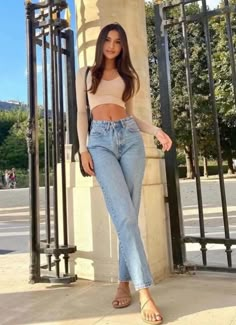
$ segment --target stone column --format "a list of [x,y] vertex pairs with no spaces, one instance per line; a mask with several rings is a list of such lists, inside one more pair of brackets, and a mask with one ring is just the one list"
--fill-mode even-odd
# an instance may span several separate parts
[[[69,211],[71,223],[70,237],[73,244],[77,245],[78,251],[74,258],[74,270],[79,277],[96,280],[116,281],[118,268],[118,246],[115,232],[108,215],[100,189],[94,178],[84,178],[80,175],[77,163],[67,163],[68,188]],[[96,40],[101,28],[107,24],[118,21],[126,30],[133,64],[140,77],[141,88],[135,100],[136,106],[136,115],[145,120],[151,121],[151,109],[147,45],[144,0],[75,0],[77,23],[78,66],[93,65]],[[164,200],[166,184],[163,155],[156,149],[152,136],[143,134],[146,152],[146,169],[143,183],[141,207],[139,216],[140,226],[146,252],[155,281],[162,279],[170,273],[170,263],[168,241],[169,231],[166,212],[166,206]]]

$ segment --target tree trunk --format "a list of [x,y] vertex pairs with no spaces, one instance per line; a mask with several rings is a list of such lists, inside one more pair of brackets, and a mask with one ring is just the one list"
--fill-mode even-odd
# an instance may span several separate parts
[[185,146],[185,157],[186,161],[187,175],[186,174],[187,179],[192,179],[196,176],[195,175],[194,169],[193,162],[192,147],[190,146]]
[[227,156],[228,168],[228,174],[232,174],[236,173],[234,171],[233,165],[232,152],[230,149]]
[[204,172],[204,177],[208,177],[208,164],[207,166],[208,162],[206,157],[203,157]]

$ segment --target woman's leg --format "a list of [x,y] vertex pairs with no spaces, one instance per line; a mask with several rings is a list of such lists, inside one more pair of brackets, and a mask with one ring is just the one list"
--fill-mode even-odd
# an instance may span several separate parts
[[[132,196],[132,180],[129,179],[129,175],[136,175],[131,173],[130,168],[135,169],[140,156],[136,153],[132,164],[129,164],[130,158],[127,160],[129,168],[125,168],[126,163],[122,164],[122,158],[127,152],[131,153],[131,148],[135,147],[141,138],[138,134],[134,122],[129,120],[124,129],[116,129],[117,125],[113,128],[106,128],[106,135],[101,137],[101,126],[105,125],[98,123],[96,128],[97,134],[90,143],[89,150],[91,152],[94,164],[96,177],[102,188],[107,207],[117,231],[118,236],[120,240],[121,255],[123,258],[129,274],[134,284],[135,288],[139,291],[142,310],[142,316],[144,320],[161,321],[158,310],[150,294],[149,287],[152,283],[152,279],[147,262],[138,226],[137,210],[140,206],[136,195]],[[128,281],[124,281],[119,284],[128,287]],[[135,136],[131,135],[132,131],[136,132]]]
[[[145,165],[145,155],[144,148],[141,142],[139,146],[135,146],[130,150],[126,151],[124,155],[120,158],[120,165],[128,188],[132,202],[134,206],[136,213],[136,217],[138,218],[140,203],[142,183]],[[122,253],[121,245],[119,242],[119,283],[113,305],[116,308],[124,307],[128,306],[131,302],[131,295],[129,286],[129,282],[131,279],[124,257]]]
[[[143,143],[141,139],[137,141],[135,145],[131,145],[123,154],[120,159],[120,163],[123,174],[129,191],[132,202],[135,209],[137,219],[138,219],[140,203],[141,195],[142,182],[144,173],[145,165],[145,153]],[[122,282],[131,280],[127,266],[124,259],[120,245],[119,246],[119,278]]]
[[89,148],[93,159],[96,177],[102,189],[108,210],[115,226],[120,242],[122,253],[130,275],[136,289],[145,288],[150,286],[152,282],[152,279],[147,262],[146,257],[141,238],[136,213],[122,169],[118,160],[114,153],[106,148],[96,146]]
[[[102,189],[108,210],[116,228],[120,243],[121,252],[124,259],[125,264],[133,282],[136,290],[139,291],[141,308],[142,306],[142,318],[149,321],[161,321],[162,318],[150,294],[149,288],[152,282],[152,278],[150,273],[138,227],[138,220],[134,206],[131,198],[129,189],[126,182],[123,171],[119,162],[113,153],[106,150],[108,149],[99,148],[90,150],[94,161],[95,173],[98,181]],[[117,293],[117,297],[124,297],[124,299],[118,299],[119,302],[125,306],[127,302],[127,295],[125,298],[125,291],[128,295],[129,293],[128,281],[123,281],[120,278],[121,282],[118,287],[123,289]]]
[[[138,218],[140,204],[142,183],[144,173],[145,165],[145,154],[142,142],[134,146],[132,146],[129,150],[128,149],[120,159],[120,163],[130,194],[134,207],[136,211],[136,217]],[[140,302],[142,309],[142,315],[143,319],[153,322],[162,321],[162,317],[150,294],[149,288],[144,288],[139,290]],[[129,283],[130,277],[128,269],[123,256],[121,248],[120,247],[119,254],[120,252],[119,260],[120,282],[119,287],[129,290]],[[120,304],[125,303],[123,299]]]

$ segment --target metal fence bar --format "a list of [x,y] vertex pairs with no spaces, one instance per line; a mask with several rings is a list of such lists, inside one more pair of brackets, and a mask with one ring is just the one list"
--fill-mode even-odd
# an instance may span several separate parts
[[[54,216],[54,245],[55,249],[59,249],[58,222],[58,198],[57,191],[58,187],[57,170],[57,115],[57,91],[56,93],[57,85],[55,76],[57,67],[55,62],[56,60],[55,56],[55,52],[53,48],[55,44],[55,29],[52,25],[53,18],[52,15],[52,8],[53,0],[49,0],[49,8],[48,6],[49,14],[49,19],[51,23],[49,27],[50,44],[51,76],[51,107],[52,113],[53,135],[53,143],[52,147],[53,157],[53,194]],[[60,265],[59,267],[60,260],[58,251],[54,255],[55,259],[56,277],[60,277]]]
[[[208,19],[212,17],[219,16],[226,14],[228,12],[232,12],[236,13],[236,6],[229,6],[231,7],[220,8],[212,10],[210,10],[204,13],[204,14]],[[203,13],[197,13],[199,14],[190,15],[186,17],[186,22],[201,22],[203,17]],[[180,17],[177,19],[165,19],[163,22],[163,23],[165,27],[181,24],[182,22],[182,18]],[[169,8],[173,8],[175,6],[171,6],[172,5],[163,7],[165,11],[169,6]]]
[[27,49],[28,91],[29,118],[28,121],[27,140],[29,157],[29,182],[30,192],[29,198],[30,204],[30,215],[31,219],[30,226],[30,275],[29,279],[30,283],[38,282],[40,275],[40,255],[39,251],[40,241],[39,205],[39,195],[38,191],[39,183],[38,158],[38,140],[36,106],[37,106],[36,99],[37,88],[36,79],[36,55],[35,32],[33,23],[34,17],[34,5],[29,1],[25,2],[26,16]]
[[[44,117],[44,158],[45,180],[45,211],[46,217],[45,221],[46,225],[45,230],[46,228],[46,246],[50,248],[51,240],[51,222],[50,199],[50,176],[49,178],[50,170],[50,157],[49,152],[50,154],[49,137],[49,125],[48,102],[48,84],[47,61],[47,50],[46,43],[47,41],[45,33],[43,28],[42,35],[42,67],[43,75],[42,73],[43,89],[43,95]],[[49,271],[51,271],[51,259],[52,255],[47,253],[47,262]]]
[[[188,93],[189,103],[189,109],[191,125],[192,140],[193,144],[194,164],[195,171],[196,185],[198,204],[199,217],[200,231],[201,237],[205,237],[204,217],[203,212],[202,194],[201,189],[200,173],[199,164],[199,158],[198,160],[199,155],[197,138],[195,116],[193,106],[193,93],[191,81],[190,63],[190,59],[188,39],[187,31],[186,16],[185,7],[183,2],[181,5],[182,27],[184,46],[185,65],[186,73],[186,77]],[[207,258],[206,253],[207,249],[205,244],[201,242],[201,248],[203,264],[206,265],[207,263]]]
[[[225,14],[226,18],[226,23],[228,42],[229,50],[231,67],[232,79],[233,88],[234,94],[234,98],[235,104],[236,106],[236,76],[235,59],[234,52],[235,52],[234,48],[232,30],[230,13],[228,10]],[[229,8],[229,2],[228,0],[224,0],[225,7]]]
[[[76,246],[69,245],[68,238],[66,187],[65,158],[65,124],[64,97],[67,93],[63,88],[63,84],[69,85],[67,78],[74,78],[73,74],[63,76],[63,66],[62,55],[69,56],[74,49],[69,49],[62,48],[62,35],[64,38],[63,30],[68,27],[67,22],[60,18],[61,11],[67,8],[67,2],[62,0],[58,1],[52,0],[32,4],[31,0],[27,0],[26,7],[28,62],[28,92],[30,109],[27,138],[30,164],[30,183],[31,195],[30,200],[31,208],[30,212],[32,217],[31,224],[31,262],[30,279],[32,283],[38,282],[69,283],[73,282],[77,280],[77,276],[69,274],[69,256],[76,251]],[[36,67],[37,63],[36,50],[36,45],[41,46],[42,60],[42,85],[44,112],[44,157],[45,179],[45,219],[46,239],[40,240],[39,224],[39,179],[38,127],[38,121],[41,111],[36,111],[36,105],[37,89],[36,85],[37,77]],[[51,159],[52,160],[53,180],[53,206],[51,209],[50,200],[50,180],[49,176]],[[65,264],[65,271],[62,277],[60,273],[60,256],[63,255]],[[40,269],[50,270],[55,267],[54,275],[48,274],[41,276]],[[46,254],[47,258],[47,265],[45,264],[40,267],[40,254]],[[63,237],[60,245],[59,234],[59,221],[62,221]],[[58,208],[60,203],[62,207],[62,220],[59,220]],[[61,169],[61,177],[59,180],[58,167],[60,162]],[[59,189],[58,185],[61,180],[61,193],[58,193]],[[75,79],[71,79],[70,84],[74,85]],[[52,139],[50,139],[51,129],[52,122]],[[52,230],[51,223],[54,223]],[[50,70],[47,68],[50,64]],[[48,81],[50,77],[50,86]],[[49,158],[52,153],[52,159]],[[47,59],[49,54],[50,60]],[[73,31],[71,36],[73,39]]]
[[205,244],[208,243],[224,244],[227,245],[229,244],[236,245],[236,239],[228,238],[223,238],[211,237],[207,237],[203,238],[195,236],[185,236],[184,238],[184,242],[189,243],[199,243],[204,242]]
[[[216,138],[217,152],[218,170],[220,186],[221,197],[223,214],[223,218],[226,238],[230,238],[227,208],[224,180],[222,162],[220,138],[217,109],[216,108],[215,91],[213,75],[212,60],[211,61],[212,55],[211,50],[210,35],[207,16],[203,15],[203,21],[205,36],[206,47],[208,67],[209,84],[211,99],[212,109],[214,121],[214,125]],[[231,249],[231,245],[226,245],[226,250],[228,265],[230,267],[232,267],[232,260],[231,255],[232,251]],[[206,0],[202,0],[202,6],[203,14],[207,11]]]
[[[59,139],[60,149],[59,153],[61,165],[61,178],[62,200],[61,205],[62,203],[63,225],[63,241],[64,247],[68,247],[68,242],[67,211],[66,188],[66,180],[65,157],[65,121],[64,114],[63,91],[63,84],[62,61],[62,57],[61,48],[62,50],[61,33],[60,28],[57,28],[58,52],[57,51],[58,57],[57,55],[58,67],[58,87],[59,119]],[[64,254],[65,270],[65,274],[68,274],[69,270],[68,261],[69,261],[69,257],[67,253]],[[57,17],[60,18],[60,15]]]
[[66,66],[67,84],[66,86],[68,94],[67,97],[68,112],[67,119],[67,124],[68,140],[70,144],[72,144],[71,160],[75,162],[75,155],[78,151],[79,147],[77,131],[77,108],[76,97],[75,82],[73,82],[75,79],[75,68],[74,45],[74,41],[72,29],[68,29],[65,31],[66,49],[69,54],[66,58]]
[[[210,33],[208,21],[211,17],[221,16],[225,16],[229,52],[232,76],[232,80],[235,105],[236,103],[236,76],[233,37],[230,13],[236,13],[236,5],[229,5],[229,0],[224,0],[225,7],[218,8],[213,10],[207,10],[206,4],[206,0],[202,0],[202,9],[201,13],[186,16],[185,7],[186,3],[192,3],[193,1],[178,0],[169,2],[164,5],[159,4],[155,5],[155,14],[156,30],[158,49],[159,78],[160,86],[160,97],[163,126],[168,126],[168,121],[166,121],[166,117],[171,109],[170,67],[168,60],[169,56],[168,49],[167,32],[166,27],[177,25],[182,25],[185,53],[185,61],[187,86],[189,97],[189,105],[193,146],[195,159],[194,159],[196,175],[196,187],[198,203],[200,230],[200,236],[184,236],[182,231],[179,232],[180,240],[184,243],[199,243],[201,246],[203,261],[203,266],[196,265],[197,269],[208,270],[235,272],[236,268],[232,268],[232,253],[231,246],[236,244],[236,239],[230,238],[228,214],[222,164],[220,136],[218,121],[218,115],[216,106],[215,89],[213,74],[211,46]],[[197,170],[198,144],[195,123],[193,104],[193,92],[191,84],[190,56],[188,40],[187,24],[196,22],[202,24],[204,30],[207,62],[208,66],[208,74],[211,106],[215,133],[220,191],[223,215],[224,230],[225,238],[206,237],[204,229],[204,219],[200,178],[200,174]],[[225,244],[228,267],[215,267],[207,265],[206,252],[206,244]],[[176,237],[175,229],[182,223],[178,221],[180,213],[175,215],[177,207],[169,202],[172,239],[174,243]],[[166,155],[166,160],[167,182],[169,182],[168,177],[172,177],[170,183],[175,181],[177,174],[169,175],[169,168],[168,155]],[[167,11],[172,8],[178,8],[175,12],[175,16],[167,19]],[[180,200],[177,193],[175,200],[180,206]],[[171,190],[175,190],[175,186],[171,185]],[[175,249],[173,249],[174,259],[175,263]],[[170,117],[169,126],[173,122]],[[183,262],[186,255],[182,254]],[[166,112],[163,112],[163,107],[165,107]],[[167,127],[166,130],[172,129]],[[175,222],[172,218],[176,218]],[[182,250],[179,250],[180,255]],[[175,227],[172,226],[176,223]]]
[[173,119],[171,99],[170,76],[170,71],[168,55],[168,46],[167,33],[162,23],[165,18],[164,13],[162,9],[162,5],[155,5],[155,14],[156,36],[158,55],[158,64],[160,83],[160,98],[162,122],[163,128],[169,134],[173,141],[172,149],[165,155],[166,173],[167,177],[168,199],[170,217],[170,221],[172,238],[172,245],[173,259],[175,267],[182,266],[185,259],[185,248],[182,240],[183,236],[182,213],[180,201],[179,182],[177,170],[175,136],[173,123]]
[[55,96],[55,105],[54,109],[53,122],[54,123],[56,132],[54,142],[55,140],[55,162],[58,163],[59,161],[59,140],[58,136],[59,128],[59,99],[58,80],[58,57],[57,52],[58,54],[58,48],[56,30],[54,26],[53,33],[53,42],[55,46],[55,49],[53,50],[54,62],[54,78],[55,90],[54,88]]
[[208,271],[221,272],[236,273],[236,268],[232,267],[225,267],[209,266],[205,267],[201,265],[197,265],[195,266],[197,270],[204,271]]

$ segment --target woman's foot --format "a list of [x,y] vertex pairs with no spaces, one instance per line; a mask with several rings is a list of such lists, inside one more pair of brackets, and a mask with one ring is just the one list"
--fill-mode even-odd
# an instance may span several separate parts
[[129,287],[129,282],[121,282],[118,287],[116,295],[113,301],[112,302],[113,307],[116,308],[121,308],[128,307],[131,303],[131,295]]
[[163,317],[162,317],[160,312],[150,294],[149,290],[146,287],[145,289],[141,289],[139,292],[140,294],[140,298],[141,314],[143,321],[149,324],[151,324],[155,325],[162,324],[163,321]]

